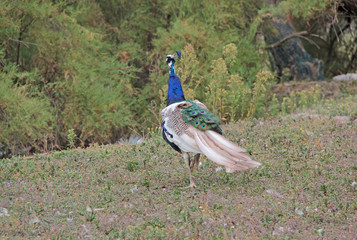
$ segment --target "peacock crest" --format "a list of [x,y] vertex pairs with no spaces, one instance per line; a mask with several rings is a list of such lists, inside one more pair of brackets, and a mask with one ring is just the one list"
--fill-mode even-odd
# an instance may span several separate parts
[[200,130],[204,131],[209,130],[213,130],[221,134],[222,134],[222,131],[219,125],[221,122],[219,118],[209,111],[208,110],[198,106],[197,104],[192,101],[189,100],[179,106],[182,108],[181,115],[182,113],[182,119],[187,123]]

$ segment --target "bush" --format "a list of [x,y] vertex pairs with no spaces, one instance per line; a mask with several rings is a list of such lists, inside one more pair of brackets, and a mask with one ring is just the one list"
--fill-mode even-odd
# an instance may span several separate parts
[[137,92],[132,85],[132,81],[136,79],[136,68],[120,61],[117,57],[117,47],[106,39],[105,21],[99,5],[91,1],[84,0],[71,4],[60,1],[55,3],[45,1],[40,4],[32,1],[1,1],[0,22],[6,23],[7,28],[0,28],[1,64],[1,95],[2,123],[4,129],[1,133],[0,143],[17,147],[29,145],[39,148],[46,142],[54,148],[63,148],[67,146],[67,131],[72,128],[78,135],[79,143],[83,146],[92,142],[107,143],[113,141],[129,127],[137,125],[132,120],[135,114],[136,97]]
[[[22,74],[17,73],[16,67],[12,65],[8,65],[0,74],[0,143],[4,144],[9,147],[13,153],[18,153],[23,154],[24,148],[33,147],[35,151],[43,150],[47,150],[48,146],[47,143],[53,140],[53,117],[51,108],[47,97],[35,94],[32,90],[31,82],[34,82],[39,76],[34,73]],[[20,79],[29,83],[14,88],[13,83],[16,79]]]

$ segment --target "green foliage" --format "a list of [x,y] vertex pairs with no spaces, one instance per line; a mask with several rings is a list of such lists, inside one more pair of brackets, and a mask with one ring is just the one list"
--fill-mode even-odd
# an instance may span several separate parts
[[296,17],[307,19],[316,17],[317,14],[321,14],[327,7],[332,6],[337,1],[331,0],[308,0],[310,1],[304,0],[305,1],[284,0],[286,1],[282,1],[278,8],[275,8],[273,11],[274,14],[283,14],[287,15],[290,14]]
[[71,148],[73,148],[75,144],[75,139],[77,136],[74,131],[74,129],[69,129],[68,131],[67,138],[68,142],[68,146]]
[[[127,134],[132,130],[142,132],[160,125],[159,112],[165,105],[167,82],[167,67],[164,61],[165,55],[182,50],[182,59],[176,63],[176,70],[183,84],[186,99],[199,99],[226,121],[234,121],[247,117],[251,118],[264,116],[269,108],[273,115],[280,111],[291,112],[299,106],[307,106],[322,98],[317,94],[297,93],[286,98],[281,105],[268,93],[274,80],[266,70],[269,66],[263,41],[259,36],[261,23],[266,15],[280,13],[309,21],[326,10],[329,15],[333,9],[332,1],[282,1],[276,9],[257,0],[192,1],[184,0],[165,1],[161,0],[139,1],[118,0],[100,1],[83,0],[75,1],[60,0],[56,1],[17,1],[5,0],[0,2],[0,63],[1,89],[0,116],[1,122],[0,143],[18,150],[31,145],[37,151],[45,151],[53,149],[88,145],[92,143],[110,143]],[[68,132],[71,128],[77,134],[76,141],[68,142]],[[353,58],[353,48],[344,50]],[[355,40],[350,36],[349,41]]]
[[[281,108],[282,112],[286,114],[294,111],[298,108],[309,107],[317,104],[324,100],[324,96],[321,92],[321,88],[320,84],[315,86],[310,88],[310,89],[298,91],[299,92],[293,91],[292,91],[288,97],[284,97],[282,102],[281,104]],[[274,111],[273,107],[270,111]]]
[[228,95],[227,98],[228,100],[231,104],[228,111],[230,112],[231,116],[232,119],[235,120],[246,117],[248,115],[251,97],[251,89],[248,85],[244,83],[243,78],[238,75],[231,75],[230,80],[229,78],[228,86],[232,91],[233,94]]
[[[9,146],[14,153],[21,153],[22,149],[26,147],[34,147],[37,151],[47,147],[45,144],[48,140],[52,140],[53,136],[51,135],[53,119],[52,110],[49,105],[48,98],[37,92],[31,84],[32,82],[36,82],[39,77],[36,73],[19,73],[16,67],[12,64],[7,64],[0,73],[0,142]],[[19,86],[13,86],[13,81],[18,80],[16,79],[26,82],[26,84]]]
[[250,111],[247,116],[255,116],[260,117],[264,115],[268,104],[267,103],[271,100],[269,95],[268,94],[269,87],[271,86],[272,82],[274,79],[272,73],[267,71],[260,71],[256,76],[256,80],[254,84],[254,87],[252,91],[252,95]]
[[[3,114],[7,125],[12,127],[2,131],[0,141],[8,145],[44,145],[49,139],[53,147],[66,146],[66,129],[75,129],[82,146],[92,142],[107,143],[116,136],[113,132],[123,133],[128,126],[136,126],[131,120],[134,115],[136,98],[132,98],[137,94],[131,81],[136,78],[136,69],[118,60],[115,53],[117,49],[114,44],[106,40],[105,20],[98,4],[84,0],[71,5],[61,1],[56,4],[46,1],[39,3],[31,1],[18,2],[2,1],[0,19],[3,25],[9,23],[6,28],[0,28],[0,44],[2,53],[2,90],[8,95],[2,96],[2,105],[9,106],[16,104],[11,113],[7,112]],[[6,107],[6,112],[11,108]]]
[[270,107],[269,112],[271,116],[275,116],[281,111],[281,107],[279,101],[276,96],[276,94],[273,94],[273,95]]

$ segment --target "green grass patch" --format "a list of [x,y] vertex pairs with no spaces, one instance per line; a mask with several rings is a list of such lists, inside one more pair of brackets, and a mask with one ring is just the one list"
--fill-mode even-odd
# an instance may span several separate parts
[[87,149],[73,149],[28,157],[16,157],[0,160],[0,239],[29,239],[39,237],[43,239],[74,239],[81,238],[104,239],[289,239],[353,239],[356,234],[357,152],[356,96],[335,100],[330,100],[295,112],[270,118],[244,121],[224,127],[225,136],[248,149],[254,160],[261,162],[262,166],[244,173],[229,174],[216,170],[218,166],[203,157],[198,171],[193,172],[197,189],[184,189],[189,184],[187,170],[180,156],[161,140],[159,133],[153,132],[151,138],[138,145],[122,144],[91,147]]

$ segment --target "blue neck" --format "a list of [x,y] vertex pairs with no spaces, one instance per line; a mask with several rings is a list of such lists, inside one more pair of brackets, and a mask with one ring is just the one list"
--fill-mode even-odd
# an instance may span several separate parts
[[174,103],[184,101],[185,99],[181,84],[181,83],[178,77],[175,73],[170,71],[168,87],[167,103],[167,107],[168,106]]

